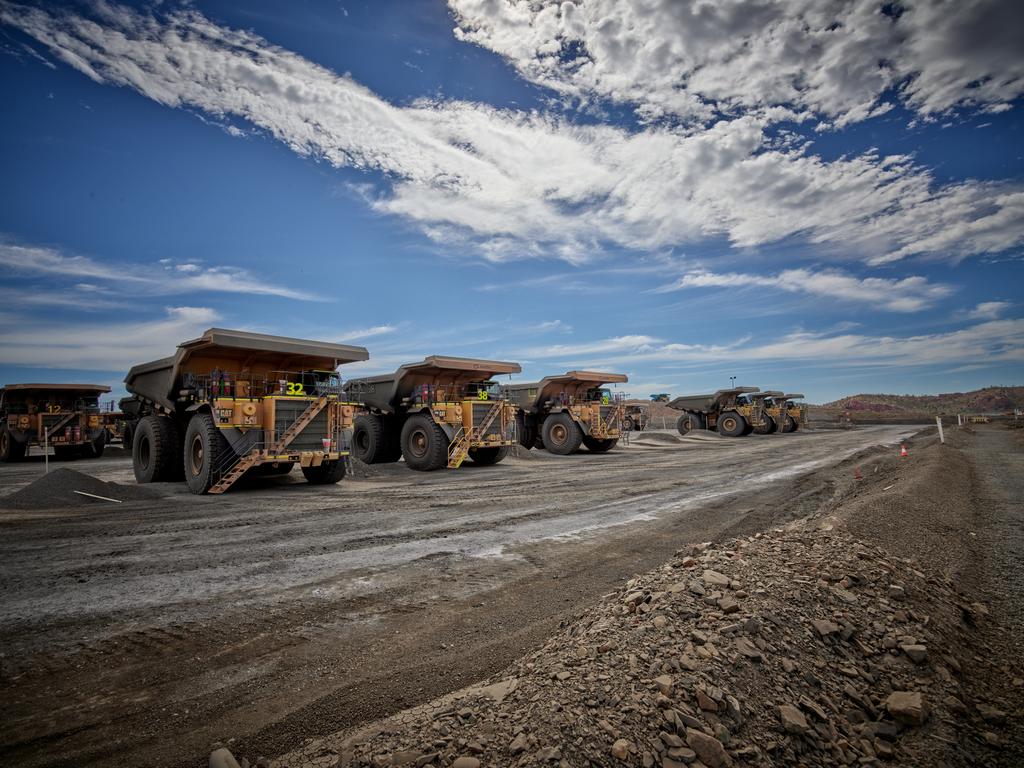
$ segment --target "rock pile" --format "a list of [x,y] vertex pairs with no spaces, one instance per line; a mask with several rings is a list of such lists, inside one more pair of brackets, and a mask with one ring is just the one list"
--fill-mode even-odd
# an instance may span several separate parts
[[1008,702],[972,700],[963,683],[964,654],[973,654],[971,636],[986,619],[986,608],[957,593],[950,583],[927,576],[911,561],[892,558],[882,550],[843,533],[803,524],[715,547],[705,543],[683,551],[662,568],[632,580],[552,638],[545,646],[514,664],[502,680],[462,691],[351,735],[310,742],[301,751],[269,763],[274,766],[635,766],[668,768],[761,765],[936,765],[963,749],[974,752],[1000,746]]

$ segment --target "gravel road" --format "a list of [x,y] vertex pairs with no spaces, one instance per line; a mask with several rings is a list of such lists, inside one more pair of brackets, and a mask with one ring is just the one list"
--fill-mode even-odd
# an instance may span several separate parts
[[[859,450],[897,442],[914,428],[883,426],[726,440],[709,437],[676,441],[667,433],[651,433],[610,454],[558,457],[535,451],[493,467],[423,474],[392,464],[325,490],[299,483],[297,473],[283,481],[268,480],[222,497],[193,497],[177,485],[164,486],[162,500],[60,510],[0,511],[0,638],[6,696],[0,707],[0,763],[26,765],[197,765],[211,742],[240,735],[251,753],[277,754],[312,736],[378,717],[462,686],[500,668],[545,637],[559,622],[632,574],[664,562],[683,539],[694,541],[754,530],[797,516],[831,494],[830,467]],[[74,463],[74,468],[112,482],[131,483],[130,463],[114,451],[99,461]],[[40,463],[0,466],[0,493],[7,495],[39,476]]]

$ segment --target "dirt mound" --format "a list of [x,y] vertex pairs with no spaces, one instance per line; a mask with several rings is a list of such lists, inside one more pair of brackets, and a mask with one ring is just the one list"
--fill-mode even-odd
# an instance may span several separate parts
[[20,490],[0,500],[0,507],[24,510],[91,506],[96,505],[112,506],[112,503],[81,495],[78,491],[124,502],[150,500],[159,498],[159,492],[149,488],[105,482],[86,474],[67,468],[61,468],[44,475]]
[[630,443],[651,444],[678,444],[682,441],[679,436],[671,433],[661,432],[645,432],[647,431],[630,436]]

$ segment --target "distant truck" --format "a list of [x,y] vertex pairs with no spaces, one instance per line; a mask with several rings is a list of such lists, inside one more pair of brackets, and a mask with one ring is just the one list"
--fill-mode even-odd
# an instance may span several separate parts
[[76,457],[97,458],[103,455],[107,434],[100,417],[99,396],[110,391],[110,387],[90,384],[13,384],[0,388],[0,419],[2,423],[0,434],[0,462],[14,462],[22,460],[31,446],[52,447],[56,459],[67,459]]
[[625,407],[625,412],[623,420],[623,431],[627,432],[632,431],[643,431],[650,422],[650,413],[649,408],[645,406],[632,404],[627,404]]
[[181,343],[173,356],[132,367],[124,381],[130,396],[120,402],[131,437],[133,468],[138,483],[185,480],[193,493],[223,493],[248,472],[287,472],[298,462],[307,481],[314,484],[337,483],[344,477],[355,408],[342,402],[338,364],[369,359],[367,351],[361,347],[214,328],[196,339]]
[[782,391],[768,390],[762,390],[748,395],[749,402],[755,405],[759,405],[762,413],[762,420],[760,425],[753,427],[753,433],[758,434],[772,434],[778,431],[793,431],[791,430],[780,430],[780,425],[786,423],[787,416],[783,412],[784,408],[781,399],[784,395]]
[[749,400],[746,395],[760,391],[758,387],[737,387],[706,394],[688,395],[675,398],[667,404],[668,407],[684,412],[678,417],[676,425],[680,434],[685,435],[696,429],[713,430],[724,436],[736,437],[750,434],[756,428],[763,428],[765,423],[763,407],[759,402]]
[[804,398],[804,394],[794,393],[792,394],[785,394],[776,400],[780,410],[780,416],[781,422],[779,428],[783,433],[794,432],[805,426],[807,421],[807,407],[799,402]]
[[496,375],[521,372],[520,365],[516,363],[431,355],[420,362],[403,365],[393,374],[348,380],[344,389],[346,400],[359,406],[361,412],[355,417],[352,456],[367,464],[393,462],[403,458],[410,469],[425,471],[459,467],[467,457],[476,465],[491,465],[502,461],[515,441],[515,407],[506,400],[499,384],[492,380]]
[[577,451],[582,443],[592,452],[601,453],[611,450],[617,443],[621,435],[625,418],[625,406],[621,399],[614,397],[604,384],[628,382],[628,377],[621,374],[580,371],[570,371],[563,375],[547,377],[536,383],[511,384],[504,388],[508,398],[518,407],[519,441],[525,448],[542,447],[555,454],[567,455]]

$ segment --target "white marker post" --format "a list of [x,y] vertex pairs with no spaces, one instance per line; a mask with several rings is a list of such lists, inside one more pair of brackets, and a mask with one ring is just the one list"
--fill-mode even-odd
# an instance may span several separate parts
[[49,430],[48,428],[44,428],[44,474],[48,474],[48,434]]
[[936,416],[936,422],[941,443],[945,442],[944,438],[943,427],[941,417]]

